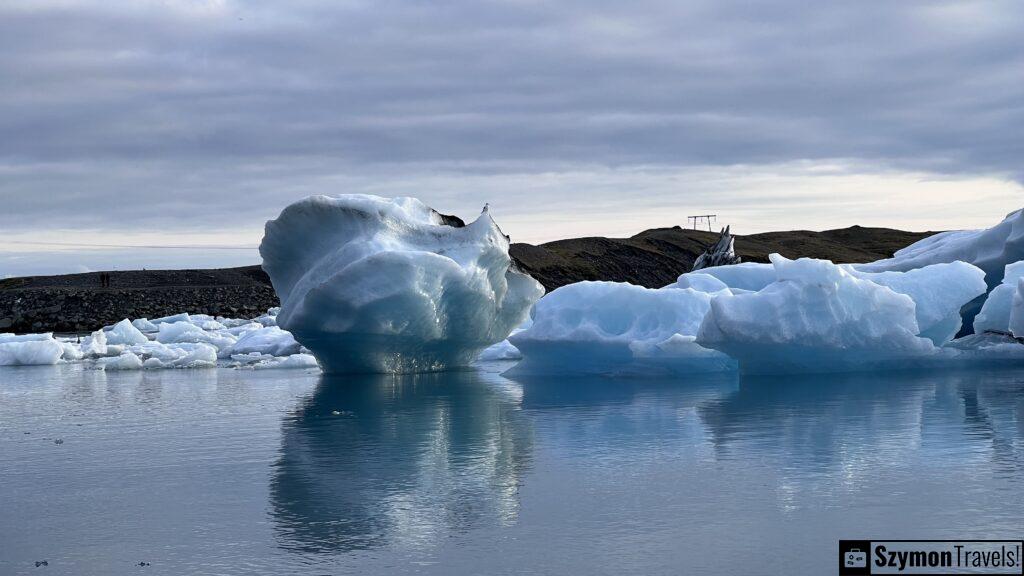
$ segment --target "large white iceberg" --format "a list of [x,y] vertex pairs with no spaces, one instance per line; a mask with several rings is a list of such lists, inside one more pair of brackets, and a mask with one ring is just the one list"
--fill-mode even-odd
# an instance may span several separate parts
[[523,319],[544,290],[536,280],[514,269],[508,252],[509,242],[486,211],[469,225],[441,215],[415,198],[388,199],[366,195],[345,195],[336,197],[314,196],[288,206],[277,219],[268,222],[260,249],[264,266],[283,305],[275,321],[315,354],[325,370],[333,372],[410,372],[431,371],[469,364],[480,350],[503,340]]
[[777,280],[756,293],[720,296],[713,299],[698,333],[697,344],[723,352],[738,360],[742,371],[750,373],[822,372],[901,368],[939,358],[941,354],[936,342],[945,343],[959,322],[948,319],[960,306],[984,290],[980,271],[964,263],[927,267],[908,275],[890,274],[862,274],[847,266],[836,265],[828,261],[804,258],[794,261],[773,253],[771,259]]
[[638,373],[651,374],[707,372],[735,369],[735,363],[723,354],[700,347],[693,340],[713,296],[693,289],[650,289],[626,283],[604,282],[580,282],[560,287],[540,300],[535,306],[532,326],[510,337],[509,341],[522,353],[524,361],[514,369],[520,373]]

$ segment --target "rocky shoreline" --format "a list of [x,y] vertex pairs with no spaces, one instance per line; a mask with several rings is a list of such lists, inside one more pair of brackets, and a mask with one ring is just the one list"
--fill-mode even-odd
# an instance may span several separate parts
[[86,332],[115,323],[125,318],[155,318],[184,312],[235,317],[255,317],[280,303],[269,281],[258,267],[218,270],[146,271],[111,272],[111,287],[102,287],[98,273],[10,279],[0,282],[0,332],[51,332],[69,333]]

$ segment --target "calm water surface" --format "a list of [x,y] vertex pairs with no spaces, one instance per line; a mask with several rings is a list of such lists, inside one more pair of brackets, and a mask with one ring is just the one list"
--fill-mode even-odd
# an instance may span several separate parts
[[71,366],[0,368],[0,574],[624,574],[836,573],[838,538],[1020,538],[1024,533],[1024,371],[765,379],[725,377],[670,381],[595,379],[509,379],[496,364],[473,371],[430,376],[334,378],[304,372],[215,370],[106,373]]

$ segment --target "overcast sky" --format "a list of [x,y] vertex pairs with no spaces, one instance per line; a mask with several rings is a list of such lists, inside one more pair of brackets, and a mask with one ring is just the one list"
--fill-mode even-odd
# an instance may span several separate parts
[[[823,229],[859,224],[926,230],[988,226],[1024,202],[1024,2],[815,1],[735,2],[725,0],[391,1],[9,0],[0,4],[0,276],[106,268],[209,266],[255,262],[263,222],[305,194],[354,192],[416,196],[443,211],[472,218],[486,201],[512,239],[535,242],[580,235],[629,235],[649,227],[685,224],[687,214],[714,213],[740,233],[792,228]],[[58,244],[217,246],[225,249],[75,247]]]

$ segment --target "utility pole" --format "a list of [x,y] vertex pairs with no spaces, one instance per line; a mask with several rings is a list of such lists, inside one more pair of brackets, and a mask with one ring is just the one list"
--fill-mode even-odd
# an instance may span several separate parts
[[713,231],[711,225],[712,221],[717,221],[717,215],[713,214],[708,215],[696,215],[687,217],[688,221],[693,221],[693,230],[697,230],[698,224],[702,222],[706,222],[708,231],[711,232]]

